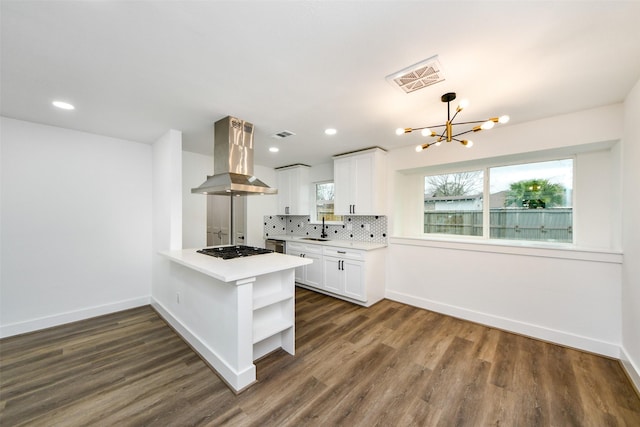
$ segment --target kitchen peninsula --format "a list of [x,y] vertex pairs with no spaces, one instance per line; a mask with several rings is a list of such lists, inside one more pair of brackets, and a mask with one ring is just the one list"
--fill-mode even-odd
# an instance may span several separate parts
[[231,259],[218,258],[199,253],[194,248],[161,252],[169,260],[165,284],[152,305],[161,315],[203,358],[235,392],[240,392],[256,381],[255,360],[280,347],[292,355],[295,351],[294,286],[294,268],[313,263],[312,260],[276,253],[259,254]]

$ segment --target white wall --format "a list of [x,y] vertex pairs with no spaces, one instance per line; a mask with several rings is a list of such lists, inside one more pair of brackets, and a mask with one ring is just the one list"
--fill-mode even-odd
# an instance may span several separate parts
[[[274,215],[277,211],[277,195],[265,195],[263,196],[257,195],[255,196],[248,196],[246,205],[247,213],[247,227],[246,231],[247,245],[259,247],[264,247],[264,215]],[[254,175],[269,186],[277,188],[276,174],[274,169],[258,165],[254,165]]]
[[169,249],[182,249],[182,136],[180,131],[170,130],[152,144],[153,166],[153,246],[154,252]]
[[[474,134],[474,147],[466,149],[458,144],[444,144],[439,147],[432,147],[420,153],[416,153],[413,145],[390,151],[396,155],[388,157],[388,165],[391,170],[409,170],[413,168],[436,167],[443,165],[472,161],[505,157],[509,156],[522,159],[524,155],[549,150],[571,153],[573,148],[598,142],[616,141],[622,138],[624,109],[622,104],[613,105],[519,124],[511,124]],[[411,138],[411,133],[397,138]],[[419,141],[419,136],[415,135],[414,141]]]
[[203,183],[208,175],[213,175],[213,157],[184,151],[182,153],[182,192],[183,214],[183,248],[201,248],[206,246],[207,196],[200,194],[192,194],[191,189],[197,187]]
[[[389,223],[392,235],[388,249],[387,297],[392,299],[547,340],[619,358],[622,329],[620,313],[621,300],[622,256],[615,246],[618,220],[620,177],[616,170],[617,141],[621,139],[623,109],[621,105],[605,107],[492,130],[473,138],[476,143],[470,150],[454,145],[445,145],[416,154],[411,147],[389,151],[388,161],[391,192],[388,199],[394,201]],[[514,241],[495,244],[425,240],[418,238],[421,220],[421,181],[416,171],[437,170],[452,164],[471,164],[479,159],[524,160],[540,155],[544,151],[544,155],[581,153],[577,161],[576,192],[590,185],[596,189],[576,197],[583,202],[577,207],[576,235],[582,234],[584,250],[558,250],[519,247]],[[604,207],[584,202],[591,197],[608,204]],[[607,230],[589,234],[589,230],[594,224]]]
[[334,167],[333,162],[329,162],[331,163],[327,163],[311,166],[309,173],[309,178],[310,182],[333,181],[334,179]]
[[615,256],[578,257],[573,254],[562,254],[544,249],[516,251],[512,248],[492,247],[488,245],[447,245],[443,243],[430,245],[417,241],[391,238],[386,265],[392,270],[387,277],[386,297],[424,308],[549,341],[618,358],[621,331],[620,316],[620,281],[621,271],[620,258]]
[[1,196],[1,229],[0,336],[7,336],[52,326],[148,303],[151,283],[151,236],[152,170],[151,147],[144,144],[5,118],[1,118],[2,173]]
[[153,213],[152,217],[153,227],[152,279],[151,290],[153,301],[165,305],[174,300],[174,290],[172,281],[170,277],[170,262],[158,252],[177,249],[182,249],[182,140],[180,131],[170,130],[156,141],[152,146],[153,168],[152,180],[153,184]]
[[620,211],[621,171],[619,167],[620,157],[619,142],[610,149],[579,153],[575,156],[574,169],[574,218],[573,222],[574,234],[574,243],[577,247],[621,251],[620,238]]
[[640,130],[640,80],[628,95],[625,102],[623,149],[623,198],[625,202],[623,206],[623,232],[624,262],[622,272],[622,340],[623,352],[622,359],[636,386],[640,391],[640,199],[638,195],[638,185],[640,181]]

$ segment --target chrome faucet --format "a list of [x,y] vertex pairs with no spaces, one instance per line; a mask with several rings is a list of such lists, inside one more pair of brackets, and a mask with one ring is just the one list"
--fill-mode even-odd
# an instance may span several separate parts
[[321,238],[325,238],[329,236],[328,235],[325,230],[325,218],[323,215],[322,220],[322,231],[320,236]]

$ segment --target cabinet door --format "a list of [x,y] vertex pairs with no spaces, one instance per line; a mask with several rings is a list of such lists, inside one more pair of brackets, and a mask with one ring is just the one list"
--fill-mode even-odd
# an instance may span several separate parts
[[374,213],[373,199],[375,191],[380,189],[374,188],[374,157],[370,154],[355,156],[352,159],[352,177],[351,181],[352,185],[352,195],[353,213],[362,215]]
[[299,166],[277,171],[278,177],[278,214],[289,215],[308,215],[310,211],[309,200],[309,193],[310,189],[308,175],[308,167]]
[[291,194],[290,182],[291,184],[290,174],[290,170],[277,171],[277,187],[278,193],[277,198],[278,204],[278,208],[277,213],[283,215],[287,214],[290,206]]
[[304,279],[306,284],[312,286],[319,288],[323,288],[323,284],[324,282],[323,277],[323,272],[324,268],[323,263],[323,257],[321,254],[309,253],[307,252],[304,257],[310,259],[314,262],[313,263],[305,266],[305,275]]
[[359,154],[354,154],[334,159],[335,203],[335,210],[338,215],[379,215],[385,212],[385,202],[386,184],[385,177],[386,163],[384,153],[380,149]]
[[308,173],[309,175],[308,167],[304,166],[298,166],[289,170],[289,176],[290,206],[289,215],[309,215],[310,211],[309,200],[309,190],[310,192]]
[[[302,283],[304,283],[305,269],[306,266],[301,266],[295,268],[294,278],[295,282]],[[294,248],[287,246],[287,255],[296,256],[301,256],[302,252]]]
[[342,268],[343,266],[344,284],[344,295],[361,301],[366,301],[364,278],[364,262],[360,261],[347,260],[343,261]]
[[310,253],[306,253],[304,257],[313,261],[313,264],[309,264],[304,266],[305,270],[304,281],[307,285],[322,289],[324,280],[323,279],[323,274],[322,255],[318,254]]
[[325,256],[323,260],[324,272],[324,289],[341,295],[344,293],[343,276],[343,271],[341,270],[342,260],[338,258],[328,257]]
[[352,186],[351,179],[351,158],[347,157],[347,158],[336,159],[334,162],[334,181],[335,187],[334,202],[334,212],[338,215],[347,215],[351,214],[351,206],[353,202],[351,199]]

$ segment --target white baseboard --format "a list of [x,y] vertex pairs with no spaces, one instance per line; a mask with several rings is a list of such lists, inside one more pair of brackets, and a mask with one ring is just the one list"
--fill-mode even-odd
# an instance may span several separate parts
[[385,298],[432,311],[496,328],[569,347],[619,359],[621,350],[619,345],[590,338],[541,326],[479,312],[426,299],[402,293],[387,290]]
[[116,302],[69,312],[62,313],[25,321],[0,326],[0,338],[3,338],[12,336],[36,331],[64,324],[99,316],[150,304],[150,296],[146,296],[128,300]]
[[635,387],[637,392],[640,394],[640,369],[633,361],[626,350],[624,346],[622,346],[620,359],[625,370],[630,379]]
[[229,365],[201,339],[186,326],[175,317],[158,301],[152,298],[151,305],[158,313],[205,361],[211,368],[215,370],[220,378],[237,393],[241,391],[256,381],[256,371],[254,363],[249,368],[239,373]]

